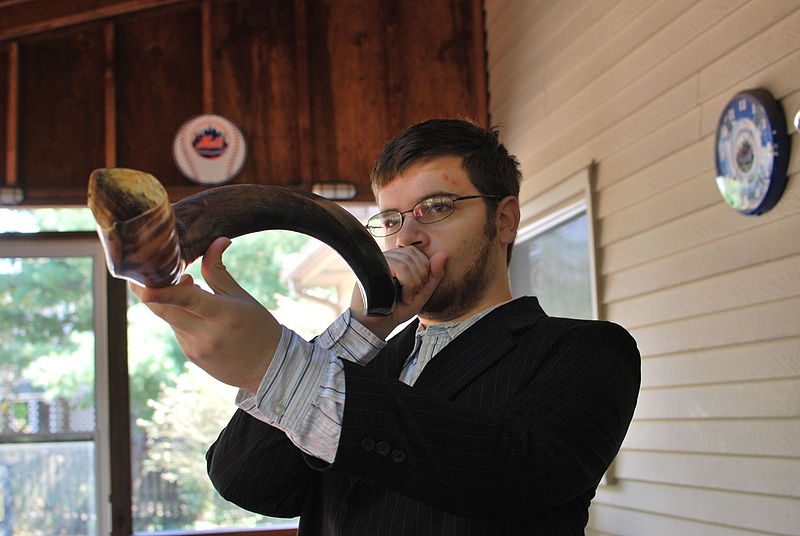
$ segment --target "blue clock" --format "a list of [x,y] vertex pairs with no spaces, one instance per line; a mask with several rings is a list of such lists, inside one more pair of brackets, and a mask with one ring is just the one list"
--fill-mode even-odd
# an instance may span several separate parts
[[761,215],[775,206],[785,189],[790,149],[785,117],[780,104],[764,88],[738,92],[726,105],[719,120],[716,136],[716,154],[717,186],[724,200],[732,207],[744,215]]

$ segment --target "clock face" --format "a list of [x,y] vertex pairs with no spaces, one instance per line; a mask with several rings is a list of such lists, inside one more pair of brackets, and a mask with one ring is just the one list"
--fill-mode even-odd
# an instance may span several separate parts
[[735,209],[745,214],[760,214],[772,208],[780,197],[785,185],[789,149],[784,117],[779,106],[765,90],[754,90],[738,93],[726,106],[719,121],[716,144],[717,186],[725,201]]

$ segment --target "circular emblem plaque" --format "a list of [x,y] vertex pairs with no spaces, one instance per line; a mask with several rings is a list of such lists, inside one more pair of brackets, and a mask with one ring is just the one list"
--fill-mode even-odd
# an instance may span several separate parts
[[743,214],[752,215],[761,214],[773,208],[780,198],[785,187],[789,153],[789,138],[784,114],[779,104],[765,89],[755,89],[738,93],[726,104],[719,121],[716,136],[716,154],[717,186],[724,200],[732,207]]
[[217,185],[229,182],[241,171],[246,158],[246,145],[244,137],[239,128],[227,119],[218,115],[206,114],[192,118],[181,126],[176,133],[173,144],[173,158],[178,168],[186,178],[196,183],[206,185]]

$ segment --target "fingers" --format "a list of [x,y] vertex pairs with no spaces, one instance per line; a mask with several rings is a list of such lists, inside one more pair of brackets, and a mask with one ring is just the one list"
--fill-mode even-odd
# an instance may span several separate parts
[[218,308],[213,302],[213,296],[195,284],[191,275],[185,273],[176,285],[163,288],[148,288],[133,284],[128,284],[131,291],[154,313],[166,321],[176,330],[190,329],[200,319],[212,318],[218,312]]
[[214,240],[209,246],[202,259],[201,266],[201,272],[205,281],[214,292],[216,294],[249,296],[234,279],[226,269],[223,263],[222,256],[224,252],[231,244],[231,240],[226,237],[221,237]]
[[430,261],[420,250],[414,247],[409,247],[390,250],[384,253],[393,275],[397,278],[402,287],[401,300],[404,303],[409,303],[417,293],[419,289],[427,283],[430,276]]

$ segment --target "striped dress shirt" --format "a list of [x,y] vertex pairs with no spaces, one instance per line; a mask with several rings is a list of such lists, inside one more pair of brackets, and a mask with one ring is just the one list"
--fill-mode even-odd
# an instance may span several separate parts
[[[242,389],[237,393],[236,404],[250,415],[283,431],[296,446],[306,453],[331,463],[335,458],[341,432],[345,400],[345,377],[342,358],[361,365],[369,363],[387,344],[351,316],[348,309],[312,342],[308,342],[286,327],[281,325],[281,337],[273,359],[255,394]],[[408,385],[413,385],[422,371],[435,355],[454,339],[501,304],[496,304],[460,322],[447,322],[418,328],[413,349],[405,363],[399,379]]]

